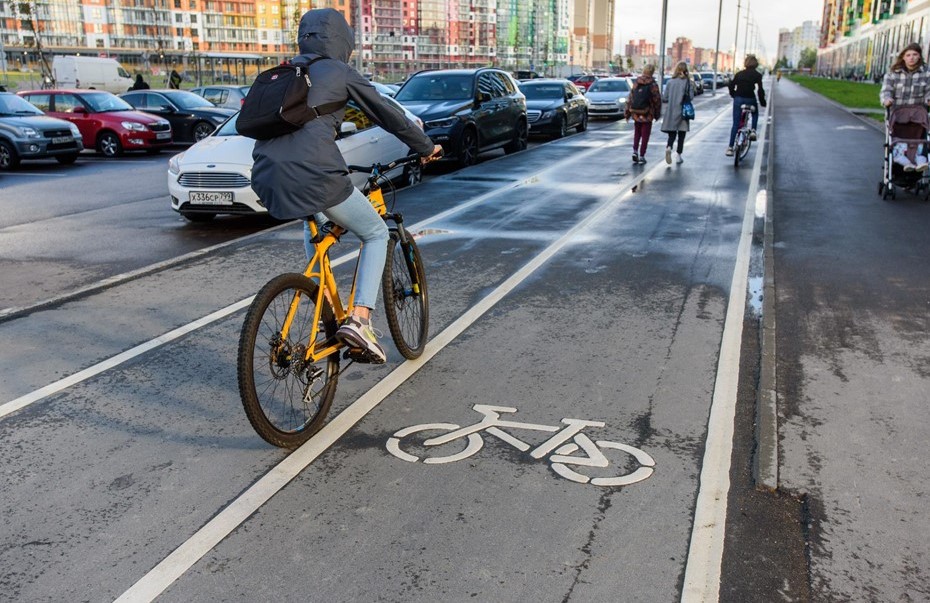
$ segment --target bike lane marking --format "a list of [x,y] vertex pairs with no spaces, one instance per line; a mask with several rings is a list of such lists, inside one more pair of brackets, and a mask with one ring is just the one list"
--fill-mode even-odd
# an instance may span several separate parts
[[681,603],[701,603],[719,600],[720,583],[730,485],[729,477],[733,448],[743,326],[748,285],[750,255],[763,153],[761,144],[766,139],[768,109],[764,120],[760,114],[759,141],[745,204],[743,224],[731,283],[710,411],[691,538],[686,564]]
[[[665,164],[657,162],[639,174],[619,192],[605,200],[601,205],[491,291],[488,295],[466,311],[428,343],[419,359],[405,361],[330,421],[314,436],[258,480],[242,494],[219,512],[206,524],[116,599],[116,603],[124,603],[154,600],[198,561],[243,523],[317,458],[339,440],[343,435],[418,371],[434,356],[461,335],[464,331],[565,247],[575,243],[577,235],[596,223],[619,203],[634,194],[632,189],[659,169],[664,172]],[[695,136],[700,135],[726,111],[720,111]],[[601,479],[623,479],[628,477]]]

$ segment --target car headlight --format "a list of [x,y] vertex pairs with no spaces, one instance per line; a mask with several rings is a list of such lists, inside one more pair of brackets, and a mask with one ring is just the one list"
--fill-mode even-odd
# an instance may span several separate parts
[[137,131],[141,132],[147,130],[146,126],[140,123],[127,121],[124,121],[120,123],[124,129],[132,131]]
[[82,138],[80,131],[77,126],[72,123],[68,123],[71,131],[74,138]]
[[21,137],[28,138],[41,138],[40,133],[35,129],[31,127],[20,127]]
[[425,126],[429,128],[447,128],[451,127],[458,121],[458,117],[447,117],[449,118],[444,118],[425,122]]
[[180,174],[180,161],[185,153],[180,153],[173,156],[169,159],[168,168],[169,173],[176,176]]

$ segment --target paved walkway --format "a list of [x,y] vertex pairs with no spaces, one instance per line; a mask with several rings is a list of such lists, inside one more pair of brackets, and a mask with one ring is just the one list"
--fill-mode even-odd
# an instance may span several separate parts
[[930,347],[928,309],[930,302],[930,204],[900,191],[896,202],[883,202],[876,193],[882,163],[882,134],[849,113],[785,79],[775,91],[775,264],[777,327],[777,373],[781,439],[780,488],[803,495],[809,515],[807,530],[812,599],[833,601],[914,601],[930,599],[930,519],[926,497],[930,473],[926,459],[930,430],[926,415],[930,398]]

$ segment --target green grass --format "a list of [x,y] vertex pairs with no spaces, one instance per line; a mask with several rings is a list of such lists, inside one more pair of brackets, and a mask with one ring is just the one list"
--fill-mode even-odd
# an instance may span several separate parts
[[789,79],[811,90],[845,106],[851,108],[877,109],[881,110],[882,106],[879,100],[880,84],[825,79],[807,76],[793,75]]

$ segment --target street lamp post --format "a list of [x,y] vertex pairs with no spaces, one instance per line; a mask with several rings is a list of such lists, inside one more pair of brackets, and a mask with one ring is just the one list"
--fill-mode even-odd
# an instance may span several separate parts
[[737,7],[736,30],[734,43],[733,50],[733,72],[735,73],[737,70],[738,38],[739,34],[739,29],[740,15],[741,5],[740,0],[737,0]]
[[712,95],[716,95],[717,84],[718,64],[720,48],[720,38],[722,18],[722,8],[723,0],[719,0],[718,9],[718,19],[715,51],[713,73],[714,73],[712,87]]
[[661,21],[660,44],[659,53],[660,51],[659,70],[658,82],[663,82],[665,71],[665,61],[666,55],[665,48],[667,9],[668,0],[663,0]]

